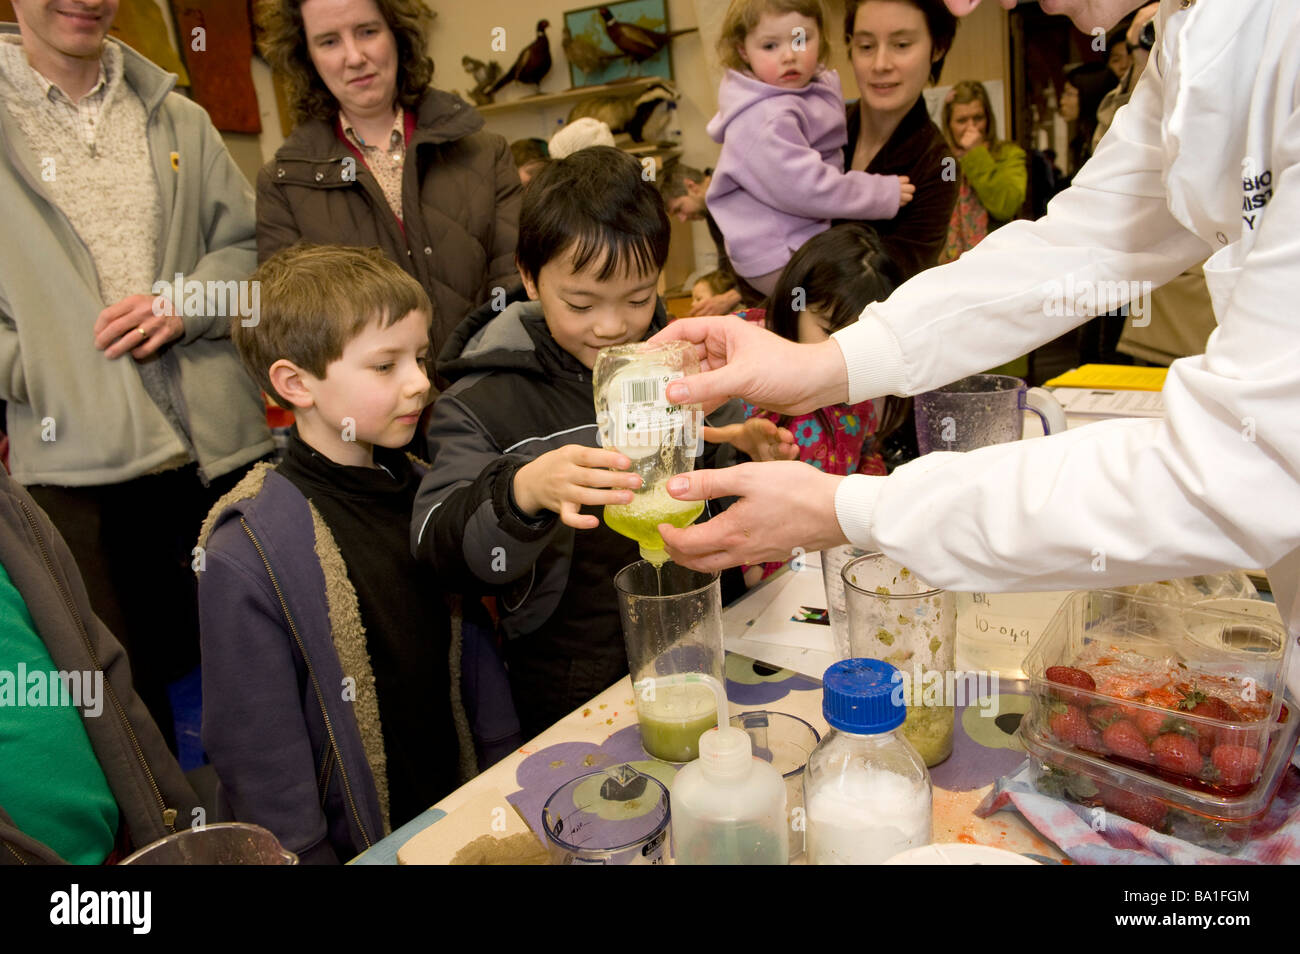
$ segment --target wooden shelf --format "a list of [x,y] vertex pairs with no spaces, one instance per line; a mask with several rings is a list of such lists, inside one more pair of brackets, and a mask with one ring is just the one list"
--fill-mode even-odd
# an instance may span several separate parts
[[680,147],[672,143],[654,143],[650,142],[640,143],[632,142],[620,144],[616,142],[617,146],[623,151],[635,157],[641,158],[646,156],[659,157],[666,159],[680,156],[682,152]]
[[620,82],[573,88],[563,91],[527,96],[517,99],[474,107],[479,113],[486,116],[515,110],[540,106],[552,106],[575,101],[594,95],[619,94],[643,90],[653,85],[664,84],[676,88],[671,80],[666,80],[661,77],[639,77]]

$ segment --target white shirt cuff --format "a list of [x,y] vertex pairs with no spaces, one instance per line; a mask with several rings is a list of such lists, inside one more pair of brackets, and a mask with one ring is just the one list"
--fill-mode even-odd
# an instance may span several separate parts
[[832,337],[841,347],[848,373],[848,403],[855,403],[889,394],[903,395],[906,384],[902,351],[897,339],[879,318],[871,314],[869,306],[858,321],[836,332]]
[[876,548],[872,534],[876,501],[887,478],[871,475],[856,474],[848,476],[838,484],[835,495],[835,509],[840,528],[851,543],[859,547]]

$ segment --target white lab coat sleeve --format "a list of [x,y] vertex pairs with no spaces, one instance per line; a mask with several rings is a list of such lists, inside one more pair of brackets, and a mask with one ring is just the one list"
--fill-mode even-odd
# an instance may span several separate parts
[[1253,245],[1225,284],[1217,329],[1203,354],[1173,363],[1164,390],[1165,420],[1106,420],[1052,437],[995,446],[904,466],[881,482],[873,501],[872,542],[934,585],[959,590],[1005,591],[1095,587],[1170,578],[1230,568],[1269,567],[1300,545],[1300,325],[1295,312],[1295,278],[1300,261],[1300,112],[1295,107],[1274,140],[1272,159],[1276,188]]
[[[888,394],[913,395],[1013,359],[1127,300],[1135,282],[1159,286],[1209,255],[1212,248],[1178,222],[1168,210],[1162,172],[1165,157],[1161,133],[1163,85],[1155,69],[1147,69],[1129,104],[1122,108],[1093,158],[1080,170],[1072,186],[1052,200],[1042,220],[1009,222],[953,263],[926,270],[899,287],[886,301],[867,306],[858,322],[834,334],[848,366],[850,403]],[[1089,296],[1106,302],[1092,311],[1078,312]]]

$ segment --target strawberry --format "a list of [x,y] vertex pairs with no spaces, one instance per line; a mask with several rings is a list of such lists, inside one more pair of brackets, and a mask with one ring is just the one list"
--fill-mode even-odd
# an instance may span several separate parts
[[1088,721],[1099,730],[1103,730],[1108,726],[1123,717],[1121,710],[1115,705],[1104,704],[1091,706],[1088,711]]
[[1091,691],[1095,691],[1096,687],[1095,682],[1091,675],[1085,671],[1077,668],[1064,666],[1053,666],[1047,668],[1045,675],[1048,681]]
[[[1241,716],[1233,707],[1219,698],[1208,696],[1198,690],[1186,695],[1180,706],[1191,714],[1205,719],[1220,722],[1241,722]],[[1198,736],[1199,751],[1202,756],[1209,756],[1217,744],[1233,741],[1234,737],[1230,731],[1221,731],[1217,727],[1203,724],[1195,726],[1193,730]]]
[[1241,715],[1230,705],[1217,697],[1208,697],[1189,708],[1191,714],[1210,719],[1227,722],[1241,722]]
[[1101,738],[1103,746],[1115,756],[1148,765],[1152,758],[1146,739],[1137,726],[1125,719],[1111,723],[1103,732]]
[[1136,726],[1145,738],[1153,739],[1167,730],[1165,725],[1172,719],[1172,713],[1167,710],[1160,710],[1144,709],[1137,712],[1135,720]]
[[1190,776],[1199,776],[1203,765],[1203,760],[1199,750],[1197,740],[1188,736],[1174,732],[1167,732],[1157,737],[1151,744],[1151,751],[1158,766],[1168,771]]
[[1100,750],[1100,740],[1096,730],[1090,725],[1084,712],[1076,706],[1066,705],[1063,710],[1059,709],[1053,712],[1049,719],[1049,726],[1054,736],[1060,741],[1075,747],[1093,751]]
[[1249,785],[1256,780],[1262,760],[1261,753],[1256,749],[1238,745],[1220,745],[1214,748],[1211,760],[1215,768],[1219,771],[1221,783],[1228,787],[1237,787]]
[[[1055,684],[1074,687],[1092,692],[1096,691],[1096,684],[1091,675],[1080,669],[1064,666],[1053,666],[1046,669],[1045,676],[1048,681]],[[1059,693],[1060,698],[1069,703],[1086,708],[1091,700],[1086,696],[1073,693]]]
[[1123,789],[1107,786],[1101,789],[1102,802],[1107,809],[1155,830],[1159,830],[1163,824],[1167,811],[1166,806],[1158,799],[1137,794]]

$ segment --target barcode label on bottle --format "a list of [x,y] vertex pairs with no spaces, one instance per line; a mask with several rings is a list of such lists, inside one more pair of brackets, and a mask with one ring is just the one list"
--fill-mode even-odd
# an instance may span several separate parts
[[638,459],[663,448],[681,445],[683,438],[682,408],[667,401],[666,387],[672,381],[682,377],[684,373],[666,368],[644,369],[640,375],[623,377],[611,382],[608,411],[613,446],[633,459]]
[[624,404],[657,404],[664,403],[662,396],[662,384],[667,382],[668,378],[642,378],[626,380],[622,385],[622,400]]

